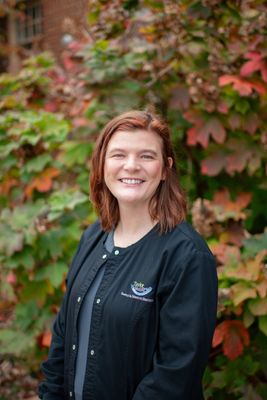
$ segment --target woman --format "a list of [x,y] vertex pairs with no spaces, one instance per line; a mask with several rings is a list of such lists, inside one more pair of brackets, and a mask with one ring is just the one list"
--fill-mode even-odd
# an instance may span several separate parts
[[215,324],[217,296],[217,278],[214,258],[204,241],[185,220],[186,202],[179,186],[168,127],[157,116],[141,111],[131,111],[111,120],[104,128],[98,139],[93,156],[90,183],[92,201],[101,219],[84,232],[70,269],[67,280],[67,289],[61,308],[54,325],[52,342],[48,360],[42,365],[46,380],[40,386],[40,398],[46,400],[72,399],[85,400],[199,400],[203,398],[201,381],[207,361]]

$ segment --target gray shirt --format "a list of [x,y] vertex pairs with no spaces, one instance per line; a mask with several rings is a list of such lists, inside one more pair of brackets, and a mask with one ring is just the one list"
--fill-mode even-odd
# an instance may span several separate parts
[[[76,362],[76,371],[74,384],[75,400],[83,400],[83,388],[87,361],[88,345],[90,330],[92,311],[95,298],[98,289],[101,283],[105,270],[105,263],[100,270],[99,270],[86,295],[80,309],[78,321],[78,346]],[[105,244],[106,250],[111,253],[114,247],[113,235],[113,231],[108,234]]]

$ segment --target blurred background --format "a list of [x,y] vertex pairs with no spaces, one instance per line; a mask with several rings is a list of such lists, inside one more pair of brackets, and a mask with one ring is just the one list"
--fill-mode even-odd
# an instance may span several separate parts
[[0,5],[0,272],[1,279],[0,322],[0,400],[22,399],[35,400],[37,383],[40,378],[40,362],[46,357],[51,337],[50,330],[64,292],[64,279],[82,231],[97,218],[89,202],[88,176],[90,169],[90,156],[96,139],[102,127],[111,117],[130,109],[149,109],[162,115],[170,125],[183,187],[187,193],[190,211],[188,219],[205,238],[217,258],[220,289],[219,293],[218,320],[204,382],[206,400],[267,400],[267,191],[267,3],[260,0],[229,1],[113,0],[31,0],[27,1],[1,0]]

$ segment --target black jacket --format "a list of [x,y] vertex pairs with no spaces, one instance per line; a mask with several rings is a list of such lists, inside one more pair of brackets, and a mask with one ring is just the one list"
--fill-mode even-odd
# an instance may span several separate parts
[[53,336],[48,359],[41,367],[47,380],[40,384],[39,393],[41,399],[48,400],[73,399],[75,360],[77,349],[77,319],[80,307],[87,290],[102,264],[106,263],[105,273],[95,298],[92,315],[87,364],[83,400],[203,400],[201,381],[207,362],[216,319],[217,293],[217,280],[215,260],[203,239],[198,235],[190,225],[184,222],[168,233],[160,235],[156,227],[136,243],[126,248],[115,247],[109,256],[105,249],[104,242],[107,234],[103,232],[98,222],[85,230],[75,255],[67,279],[67,290],[53,329]]

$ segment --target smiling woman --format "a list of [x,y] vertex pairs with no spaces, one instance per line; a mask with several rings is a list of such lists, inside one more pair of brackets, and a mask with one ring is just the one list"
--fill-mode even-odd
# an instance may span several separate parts
[[53,337],[48,360],[42,365],[46,380],[40,384],[40,398],[46,400],[73,399],[82,400],[203,400],[201,381],[206,364],[215,324],[217,297],[217,278],[214,258],[204,241],[185,220],[186,204],[179,182],[168,127],[161,119],[154,115],[143,111],[131,111],[111,120],[104,128],[97,141],[93,156],[90,181],[91,189],[91,199],[99,215],[99,220],[84,232],[70,269],[67,280],[67,290],[59,313],[54,324]]
[[117,199],[120,212],[123,207],[133,207],[141,212],[147,213],[149,202],[154,194],[162,179],[164,181],[164,169],[162,153],[162,141],[160,137],[152,132],[141,130],[136,130],[135,132],[123,131],[117,131],[112,137],[108,144],[105,160],[104,169],[104,180],[106,185],[112,194]]

